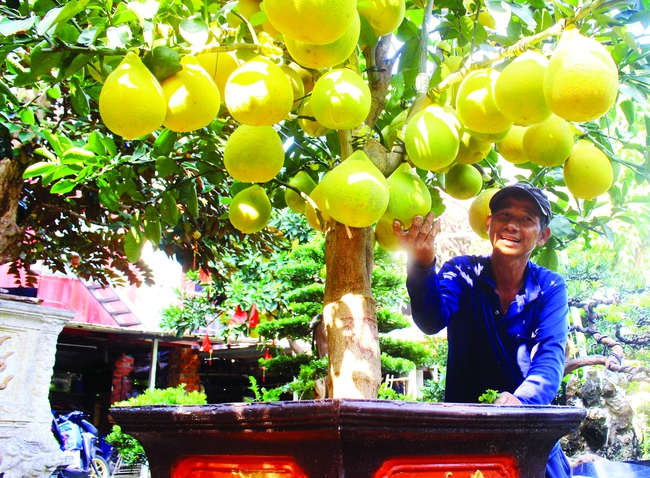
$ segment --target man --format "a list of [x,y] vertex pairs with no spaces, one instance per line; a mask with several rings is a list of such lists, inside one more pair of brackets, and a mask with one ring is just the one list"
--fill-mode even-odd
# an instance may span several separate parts
[[[416,216],[411,227],[404,232],[398,220],[393,225],[394,232],[409,258],[407,284],[414,321],[423,332],[432,335],[447,326],[448,354],[445,401],[450,402],[476,403],[479,396],[489,389],[500,391],[496,404],[550,404],[558,391],[564,368],[564,349],[567,337],[567,288],[561,276],[528,260],[535,247],[544,246],[550,235],[551,205],[541,190],[523,183],[518,183],[502,189],[492,197],[487,222],[492,251],[490,256],[460,256],[448,261],[436,274],[435,267],[434,240],[437,233],[432,212],[424,218]],[[561,478],[571,476],[570,465],[557,443],[551,453],[547,467],[547,478]]]

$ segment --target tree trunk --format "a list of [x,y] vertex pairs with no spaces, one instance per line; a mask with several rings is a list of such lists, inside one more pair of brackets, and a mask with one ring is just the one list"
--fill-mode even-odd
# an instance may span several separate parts
[[353,398],[376,399],[381,379],[380,355],[375,304],[371,290],[371,281],[373,258],[373,241],[371,228],[351,228],[332,221],[332,228],[327,232],[325,253],[327,274],[324,303],[324,322],[327,332],[329,356],[329,380],[328,395],[333,398]]
[[23,184],[23,180],[22,175],[25,168],[21,163],[13,159],[7,158],[3,158],[0,162],[0,264],[11,262],[17,258],[17,254],[18,249],[17,245],[23,236],[23,232],[16,222],[18,206]]

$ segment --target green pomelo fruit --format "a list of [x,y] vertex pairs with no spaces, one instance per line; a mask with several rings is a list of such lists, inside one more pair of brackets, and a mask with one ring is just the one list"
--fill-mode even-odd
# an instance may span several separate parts
[[[299,171],[289,182],[289,184],[307,195],[311,194],[311,193],[316,186],[316,184],[306,171]],[[295,212],[300,213],[305,212],[306,201],[295,191],[289,188],[286,188],[284,193],[285,201],[288,207]]]
[[419,215],[423,217],[431,210],[431,196],[424,182],[407,163],[402,163],[389,177],[387,180],[389,188],[389,200],[387,209],[385,215],[394,220],[396,219],[400,221],[404,229],[410,227],[414,216]]
[[403,249],[393,231],[393,220],[388,214],[384,214],[375,225],[375,239],[378,245],[383,249],[389,252],[397,252]]
[[480,192],[483,184],[482,178],[480,173],[474,166],[463,164],[454,164],[445,175],[445,189],[447,193],[455,199],[464,200],[474,197]]
[[324,177],[319,184],[318,183],[309,196],[318,208],[318,212],[322,221],[322,225],[320,221],[319,221],[317,213],[311,202],[306,202],[305,209],[305,216],[310,226],[318,231],[323,232],[325,225],[330,218],[330,215],[325,210],[323,203],[323,190],[322,185],[325,179]]
[[491,150],[491,143],[474,138],[469,132],[464,131],[460,140],[458,153],[455,159],[455,163],[468,165],[477,163],[483,160]]
[[468,213],[468,218],[471,229],[479,236],[484,239],[488,239],[487,224],[487,219],[491,212],[489,205],[491,198],[500,190],[497,188],[491,188],[483,191],[475,198],[470,206]]
[[388,182],[381,172],[372,162],[363,151],[358,150],[332,170],[322,182],[323,192],[323,204],[328,214],[337,221],[348,226],[360,228],[369,226],[376,222],[386,211],[389,200],[389,193]]
[[459,146],[458,121],[456,117],[439,106],[431,105],[414,115],[408,123],[405,133],[405,147],[410,160],[419,168],[429,170],[436,171],[444,168],[453,162],[458,153]]
[[251,234],[262,230],[268,223],[271,217],[272,207],[269,199],[264,189],[259,185],[254,185],[241,191],[232,199],[229,209],[229,219],[232,225],[237,229],[247,234]]

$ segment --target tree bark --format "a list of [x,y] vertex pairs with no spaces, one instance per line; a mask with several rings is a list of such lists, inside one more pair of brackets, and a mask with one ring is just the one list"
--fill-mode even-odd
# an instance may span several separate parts
[[327,233],[325,254],[327,273],[324,302],[324,323],[327,331],[329,356],[329,385],[328,395],[333,398],[353,398],[376,399],[381,381],[380,352],[378,338],[378,330],[375,305],[371,290],[371,280],[373,257],[373,241],[371,228],[351,228],[335,222]]
[[25,168],[16,159],[5,158],[0,161],[0,264],[9,263],[16,259],[18,254],[18,244],[21,240],[23,236],[23,231],[16,223],[19,201],[23,185],[23,180],[22,175]]

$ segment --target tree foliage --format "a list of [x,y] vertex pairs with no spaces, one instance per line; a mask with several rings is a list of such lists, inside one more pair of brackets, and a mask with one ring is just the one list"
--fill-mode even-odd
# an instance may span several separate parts
[[[237,125],[224,108],[209,127],[182,135],[163,129],[129,142],[110,133],[100,121],[97,105],[102,83],[129,50],[137,50],[160,81],[179,69],[179,56],[200,51],[235,51],[242,59],[261,52],[279,62],[291,60],[281,44],[255,28],[266,20],[263,12],[244,22],[235,3],[168,0],[160,2],[77,0],[59,4],[49,0],[9,2],[2,6],[0,88],[3,165],[1,175],[18,182],[26,170],[26,178],[18,189],[3,189],[3,215],[5,227],[0,245],[0,261],[14,263],[14,269],[27,269],[38,260],[57,272],[66,270],[75,255],[81,258],[72,268],[81,277],[108,283],[124,277],[131,282],[153,281],[149,269],[136,257],[146,239],[190,269],[204,268],[220,279],[224,270],[218,266],[229,255],[250,251],[268,256],[292,228],[289,223],[283,232],[272,226],[248,237],[233,228],[227,220],[228,202],[244,186],[228,177],[223,166],[223,145]],[[620,93],[616,107],[598,120],[575,126],[580,135],[592,141],[608,155],[616,169],[616,181],[607,195],[590,201],[576,200],[566,191],[560,169],[523,164],[514,173],[550,191],[556,217],[552,224],[554,235],[547,248],[562,248],[575,238],[600,234],[619,245],[618,224],[647,225],[647,190],[639,187],[648,181],[650,165],[647,106],[649,49],[642,33],[650,21],[645,0],[597,0],[591,3],[530,1],[486,2],[436,0],[430,13],[418,2],[407,2],[406,17],[392,36],[377,38],[363,19],[359,48],[348,64],[361,69],[373,90],[375,101],[367,123],[375,128],[354,132],[357,147],[373,141],[389,148],[381,132],[404,109],[417,110],[423,97],[415,85],[419,74],[428,77],[428,99],[441,104],[453,102],[454,86],[473,68],[489,65],[502,68],[505,60],[532,46],[550,52],[563,28],[572,23],[608,47],[620,70]],[[337,132],[317,139],[304,135],[293,115],[277,126],[288,145],[284,169],[277,178],[264,185],[278,211],[285,207],[283,193],[290,178],[301,169],[316,177],[332,167],[342,154]],[[478,165],[487,184],[502,183],[512,174],[494,150]],[[432,190],[436,212],[445,210],[440,193],[444,188],[444,175],[418,171]],[[227,23],[233,17],[239,15],[239,27]],[[647,237],[639,237],[639,247],[647,247]],[[486,21],[486,11],[495,22]]]

